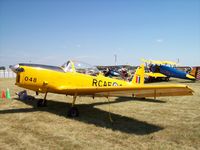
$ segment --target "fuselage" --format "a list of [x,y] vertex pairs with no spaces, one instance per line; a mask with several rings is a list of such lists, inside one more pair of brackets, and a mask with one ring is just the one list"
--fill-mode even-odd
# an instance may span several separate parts
[[158,65],[160,66],[156,65],[153,65],[152,68],[152,72],[158,72],[163,74],[167,76],[167,77],[171,77],[184,79],[195,80],[195,78],[187,73],[183,71],[179,70],[175,68],[164,65]]
[[20,69],[15,73],[17,74],[16,81],[16,85],[25,88],[35,91],[44,93],[47,92],[63,94],[68,94],[64,91],[60,90],[63,87],[67,88],[68,87],[70,88],[75,87],[73,88],[80,87],[92,87],[94,88],[99,87],[120,86],[130,86],[132,82],[126,82],[126,81],[109,78],[104,76],[100,74],[96,75],[92,75],[84,74],[76,72],[66,72],[60,67],[43,65],[31,64],[19,64],[19,68],[20,68],[21,68],[21,72]]

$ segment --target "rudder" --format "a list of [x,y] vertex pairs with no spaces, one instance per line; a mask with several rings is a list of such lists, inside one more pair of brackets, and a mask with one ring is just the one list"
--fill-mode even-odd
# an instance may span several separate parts
[[144,84],[144,75],[145,71],[144,68],[144,64],[141,65],[137,68],[135,73],[131,82],[134,84]]

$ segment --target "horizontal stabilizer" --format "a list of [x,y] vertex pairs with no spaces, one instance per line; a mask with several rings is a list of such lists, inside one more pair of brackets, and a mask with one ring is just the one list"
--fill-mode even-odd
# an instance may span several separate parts
[[189,74],[186,74],[186,77],[190,79],[195,80],[195,77]]

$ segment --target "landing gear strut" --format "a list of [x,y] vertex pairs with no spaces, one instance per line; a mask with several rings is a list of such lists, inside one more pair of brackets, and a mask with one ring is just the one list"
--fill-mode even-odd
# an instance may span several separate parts
[[46,107],[47,106],[47,102],[46,97],[47,97],[47,93],[46,91],[44,99],[39,99],[37,103],[37,107]]
[[77,95],[76,93],[73,97],[72,107],[69,109],[68,113],[68,117],[78,117],[79,115],[79,113],[78,109],[73,105],[75,105],[76,97],[77,99]]

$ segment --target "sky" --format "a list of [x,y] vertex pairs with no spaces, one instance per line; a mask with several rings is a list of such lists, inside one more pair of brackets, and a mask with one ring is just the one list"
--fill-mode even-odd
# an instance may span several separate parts
[[115,65],[115,54],[117,57],[117,64],[139,65],[141,62],[141,58],[157,60],[165,60],[177,62],[179,60],[179,65],[200,65],[200,0],[0,0],[0,66],[6,66],[19,63],[32,63],[52,65],[61,65],[69,59],[83,61],[95,65]]

